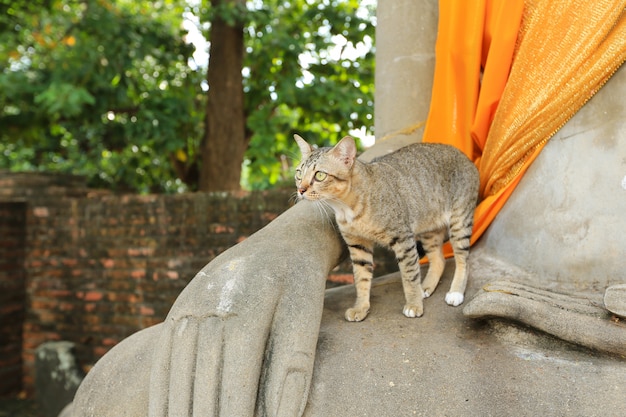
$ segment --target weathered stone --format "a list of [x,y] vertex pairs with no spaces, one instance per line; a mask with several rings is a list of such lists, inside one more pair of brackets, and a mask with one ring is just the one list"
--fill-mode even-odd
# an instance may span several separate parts
[[266,227],[222,254],[203,268],[181,293],[164,322],[136,333],[117,345],[93,367],[77,392],[72,408],[65,415],[86,417],[219,415],[226,416],[300,416],[306,404],[313,369],[314,356],[322,311],[326,275],[338,262],[345,250],[333,223],[310,202],[301,202],[280,216]]
[[74,356],[74,343],[63,341],[57,342],[47,342],[41,345],[36,349],[35,372],[35,384],[36,398],[39,404],[41,412],[47,417],[56,417],[65,406],[71,402],[78,387],[83,379],[84,375]]
[[[299,416],[308,379],[314,369],[305,416],[408,415],[593,415],[622,415],[626,405],[622,390],[626,369],[624,361],[577,349],[554,338],[532,346],[521,343],[525,337],[509,338],[505,345],[481,321],[464,318],[461,311],[445,305],[440,292],[425,301],[425,317],[410,320],[401,315],[402,291],[398,278],[381,280],[372,287],[372,309],[378,312],[359,324],[344,322],[343,312],[353,299],[352,287],[327,291],[315,367],[301,366],[312,358],[311,335],[317,336],[319,286],[312,285],[311,257],[319,259],[322,272],[336,253],[337,236],[320,233],[314,210],[307,212],[297,206],[254,238],[208,265],[180,295],[165,323],[137,333],[119,344],[96,365],[78,391],[71,416],[120,416],[208,415],[239,416],[266,415]],[[605,272],[624,271],[621,251],[606,249],[607,228],[620,230],[623,199],[606,199],[615,194],[614,181],[597,181],[598,177],[613,179],[621,154],[619,146],[609,149],[624,124],[621,88],[604,88],[586,107],[553,142],[538,174],[530,172],[496,221],[493,233],[485,235],[482,256],[490,253],[519,268],[531,269],[534,279],[551,288],[564,284],[593,286],[595,278],[614,279],[622,275]],[[604,320],[598,305],[571,305],[559,295],[521,288],[514,297],[508,283],[503,292],[489,290],[485,296],[502,295],[493,302],[505,304],[514,298],[524,298],[511,310],[499,305],[499,313],[523,322],[535,320],[538,327],[551,316],[556,334],[576,341],[569,324],[559,327],[558,316],[566,309],[589,323]],[[397,28],[417,27],[403,23],[411,6],[436,12],[435,2],[396,1],[378,3],[381,28],[385,14],[401,13]],[[397,76],[401,87],[390,89],[387,102],[376,100],[390,112],[403,112],[414,123],[414,105],[397,105],[396,96],[405,96],[407,83]],[[415,29],[410,35],[386,37],[399,44],[415,44],[421,37]],[[476,291],[484,269],[472,269],[468,298]],[[377,92],[385,90],[385,80],[395,80],[392,73],[377,81]],[[268,328],[267,301],[278,322]],[[268,268],[274,268],[272,291],[266,286]],[[421,57],[390,56],[393,64]],[[579,161],[590,156],[603,164]],[[512,268],[502,268],[508,280]],[[451,278],[449,268],[441,285]],[[529,332],[528,338],[544,338]]]
[[614,314],[623,318],[626,318],[626,284],[620,284],[611,286],[606,289],[604,297],[604,302],[605,306],[608,310]]
[[484,286],[470,302],[463,309],[464,315],[470,318],[501,317],[526,324],[570,342],[600,351],[626,356],[626,326],[612,321],[609,313],[590,299],[562,294],[537,288],[524,284],[506,281],[497,281]]
[[[304,417],[357,416],[623,416],[626,405],[626,396],[621,394],[626,376],[626,361],[594,351],[582,349],[539,331],[501,319],[483,321],[465,318],[461,308],[450,307],[443,301],[454,272],[454,262],[448,260],[442,281],[434,294],[424,301],[424,317],[409,319],[402,314],[404,298],[399,274],[373,279],[371,315],[361,323],[347,323],[342,316],[354,299],[354,287],[348,286],[327,290],[310,397]],[[496,273],[496,267],[506,274],[515,272],[513,268],[480,261],[480,268],[472,269],[468,298],[483,286],[482,273]]]
[[622,185],[626,169],[626,112],[623,99],[626,95],[626,70],[623,65],[607,83],[568,123],[552,137],[520,181],[512,195],[482,237],[481,242],[495,255],[534,274],[544,282],[564,286],[575,285],[579,290],[588,289],[594,292],[602,291],[612,285],[623,284],[625,280],[626,260],[624,253],[626,246],[626,187]]

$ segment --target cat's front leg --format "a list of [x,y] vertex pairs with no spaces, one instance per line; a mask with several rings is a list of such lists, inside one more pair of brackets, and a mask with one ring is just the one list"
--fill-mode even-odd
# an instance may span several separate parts
[[352,322],[364,320],[369,313],[371,282],[373,274],[373,243],[369,242],[346,239],[348,246],[353,267],[354,281],[357,295],[354,307],[347,309],[345,313],[345,319]]
[[421,317],[423,314],[423,301],[424,295],[421,284],[421,275],[420,270],[419,257],[414,237],[412,234],[399,238],[394,238],[389,245],[394,252],[396,256],[401,274],[406,303],[403,309],[403,314],[408,318]]

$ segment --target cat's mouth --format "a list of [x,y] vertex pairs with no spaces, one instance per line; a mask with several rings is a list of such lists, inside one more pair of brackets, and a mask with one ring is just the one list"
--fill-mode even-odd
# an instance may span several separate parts
[[298,197],[299,199],[303,199],[311,201],[315,201],[320,200],[320,194],[314,191],[309,191],[305,190],[305,191],[298,190]]
[[316,200],[316,198],[310,195],[304,194],[299,194],[300,199],[311,200],[311,201]]

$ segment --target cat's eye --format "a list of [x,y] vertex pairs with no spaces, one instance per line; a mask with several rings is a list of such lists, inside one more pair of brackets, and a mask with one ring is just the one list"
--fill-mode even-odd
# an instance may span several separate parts
[[295,179],[299,181],[302,179],[302,173],[300,169],[297,169],[295,173]]
[[314,177],[316,181],[323,181],[327,178],[328,174],[324,172],[320,171],[319,171],[317,172],[316,172]]

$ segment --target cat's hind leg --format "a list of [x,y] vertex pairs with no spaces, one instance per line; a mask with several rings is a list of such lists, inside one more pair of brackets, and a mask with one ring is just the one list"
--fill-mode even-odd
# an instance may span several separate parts
[[401,274],[406,303],[403,309],[403,314],[410,318],[423,316],[423,299],[424,295],[421,285],[421,280],[419,258],[417,247],[413,234],[407,234],[406,236],[393,238],[389,245],[394,252],[396,256]]
[[352,322],[364,320],[369,313],[370,305],[370,295],[374,264],[373,263],[373,243],[359,240],[345,239],[348,246],[353,267],[354,282],[357,296],[354,307],[347,309],[345,313],[345,319]]
[[452,306],[457,306],[463,303],[464,299],[464,294],[467,283],[469,273],[467,265],[467,260],[469,255],[470,243],[473,225],[473,210],[465,212],[451,221],[450,230],[450,242],[454,253],[455,263],[455,272],[450,289],[445,298],[446,303]]
[[426,298],[433,294],[442,276],[445,265],[445,259],[442,251],[442,247],[445,237],[445,229],[440,229],[442,230],[425,233],[419,236],[420,241],[428,259],[429,265],[427,273],[422,285],[425,299]]

